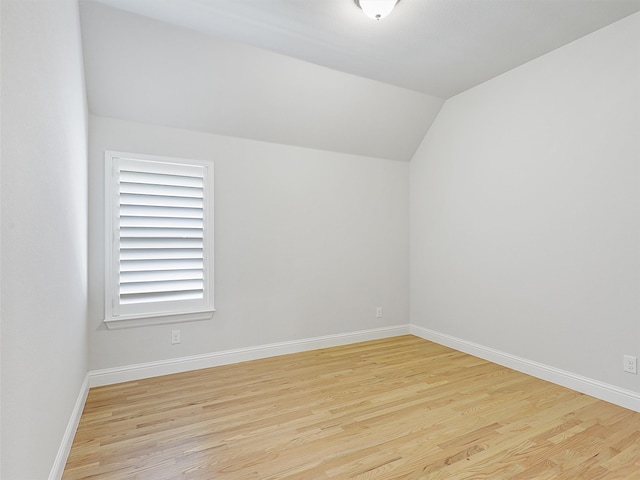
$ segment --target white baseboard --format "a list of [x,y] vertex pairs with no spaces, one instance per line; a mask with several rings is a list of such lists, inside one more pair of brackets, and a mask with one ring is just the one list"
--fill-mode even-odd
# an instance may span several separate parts
[[533,376],[571,389],[594,397],[635,411],[640,412],[640,394],[602,382],[500,351],[458,338],[414,325],[410,325],[410,332],[414,335],[454,349]]
[[88,373],[90,387],[101,386],[164,375],[218,366],[263,358],[360,342],[408,334],[410,333],[410,325],[397,326],[353,332],[257,346],[224,351],[166,360],[100,370],[95,370]]
[[83,383],[81,384],[80,391],[70,417],[53,465],[49,475],[49,480],[61,480],[64,470],[73,442],[81,417],[89,390],[89,375],[86,374]]

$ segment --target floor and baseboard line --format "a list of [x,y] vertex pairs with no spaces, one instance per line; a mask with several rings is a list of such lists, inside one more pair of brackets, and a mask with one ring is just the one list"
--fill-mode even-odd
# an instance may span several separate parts
[[632,391],[540,363],[497,350],[452,336],[414,325],[411,325],[410,329],[412,334],[422,338],[454,349],[530,375],[571,389],[635,411],[640,412],[640,394]]
[[411,327],[407,324],[397,326],[345,333],[243,348],[192,356],[107,369],[90,371],[86,375],[70,418],[49,476],[49,480],[61,480],[90,388],[135,380],[246,361],[299,352],[409,334]]
[[89,389],[95,387],[171,374],[294,353],[410,334],[533,376],[629,409],[640,412],[640,394],[605,383],[497,350],[442,333],[414,325],[402,325],[391,327],[367,330],[256,346],[153,362],[93,371],[88,372],[82,385],[74,408],[48,480],[59,480],[62,476],[66,462],[82,413]]
[[87,373],[81,386],[79,393],[64,434],[53,465],[49,475],[49,480],[61,480],[64,470],[82,414],[87,398],[89,390],[89,376]]
[[90,387],[101,386],[164,375],[264,358],[281,355],[378,339],[408,334],[411,327],[407,324],[398,326],[360,331],[256,346],[166,360],[128,366],[89,371]]

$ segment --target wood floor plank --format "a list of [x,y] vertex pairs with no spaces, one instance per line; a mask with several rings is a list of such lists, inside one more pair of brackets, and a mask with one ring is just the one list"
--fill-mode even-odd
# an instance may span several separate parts
[[409,335],[271,358],[91,389],[62,479],[261,479],[422,479],[427,480],[534,479],[640,479],[640,414]]

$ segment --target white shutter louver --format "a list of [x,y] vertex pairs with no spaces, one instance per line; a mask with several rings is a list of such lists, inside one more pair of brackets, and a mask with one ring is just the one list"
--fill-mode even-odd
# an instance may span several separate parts
[[114,301],[112,317],[125,315],[166,314],[177,310],[194,311],[201,307],[208,308],[209,302],[207,235],[208,231],[206,221],[209,214],[207,207],[207,166],[177,163],[170,163],[121,157],[113,157],[113,172],[116,188],[113,199],[114,243],[112,265],[118,269],[113,273]]

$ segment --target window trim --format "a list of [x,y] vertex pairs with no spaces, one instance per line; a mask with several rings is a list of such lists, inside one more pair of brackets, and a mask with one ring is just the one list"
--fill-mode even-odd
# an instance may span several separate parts
[[[105,191],[104,197],[105,203],[105,240],[104,311],[104,323],[110,329],[114,329],[195,321],[211,319],[215,311],[214,304],[214,206],[213,198],[214,192],[214,171],[212,162],[153,155],[139,154],[106,150],[104,159]],[[205,296],[202,307],[169,310],[163,309],[153,309],[140,313],[118,313],[115,304],[119,297],[119,244],[118,240],[119,210],[119,182],[115,175],[115,161],[122,158],[127,159],[181,165],[189,165],[201,167],[205,169],[204,188],[204,214],[203,263]],[[162,305],[159,301],[156,305]]]

